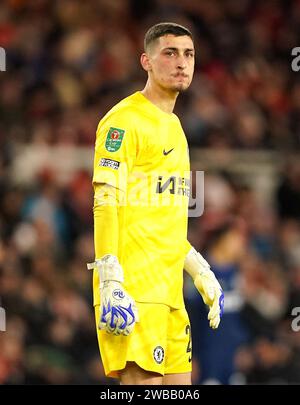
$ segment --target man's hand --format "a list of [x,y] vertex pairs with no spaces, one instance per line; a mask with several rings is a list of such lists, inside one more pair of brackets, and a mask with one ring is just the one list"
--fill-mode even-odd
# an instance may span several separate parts
[[133,299],[124,289],[121,283],[113,281],[105,281],[103,286],[100,290],[101,294],[100,317],[99,329],[103,329],[110,333],[117,335],[124,334],[122,335],[127,335],[131,333],[135,324],[138,320],[137,308]]
[[122,284],[124,280],[123,275],[123,270],[116,257],[111,255],[105,255],[102,259],[98,260],[91,264],[88,264],[88,269],[97,268],[99,272],[100,282],[100,295],[101,299],[100,310],[100,320],[98,328],[110,333],[117,335],[127,335],[131,333],[134,327],[135,322],[138,322],[138,312],[134,300],[125,290]]
[[208,315],[208,319],[210,322],[210,327],[214,329],[218,328],[223,311],[224,303],[224,295],[221,287],[214,274],[211,270],[204,269],[201,273],[196,276],[194,280],[194,284],[201,295],[205,304],[209,306],[210,310]]
[[193,248],[192,248],[185,258],[184,269],[192,276],[195,285],[202,297],[205,304],[209,306],[210,310],[209,309],[208,319],[210,323],[210,327],[214,329],[218,328],[223,312],[224,306],[224,295],[221,287],[219,283],[206,260]]

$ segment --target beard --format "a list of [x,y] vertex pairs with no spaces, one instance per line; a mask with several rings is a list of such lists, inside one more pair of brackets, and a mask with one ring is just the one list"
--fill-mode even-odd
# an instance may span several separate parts
[[189,88],[191,81],[189,77],[187,80],[179,81],[172,82],[169,84],[169,88],[171,91],[175,91],[179,93],[182,92],[186,91]]
[[183,83],[175,85],[172,88],[172,90],[176,91],[180,93],[181,92],[183,92],[187,90],[189,86],[189,83],[188,85]]
[[152,81],[159,87],[165,91],[172,93],[178,93],[185,92],[189,87],[191,83],[192,79],[192,75],[186,75],[184,79],[182,80],[178,80],[176,76],[174,74],[168,77],[165,76],[165,74],[154,74],[154,72],[150,72],[150,76],[151,80]]

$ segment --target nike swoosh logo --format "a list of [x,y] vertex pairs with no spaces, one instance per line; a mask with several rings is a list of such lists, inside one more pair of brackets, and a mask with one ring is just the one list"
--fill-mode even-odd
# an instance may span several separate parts
[[170,149],[169,151],[165,151],[165,149],[163,150],[163,154],[166,155],[167,155],[172,152],[174,148]]

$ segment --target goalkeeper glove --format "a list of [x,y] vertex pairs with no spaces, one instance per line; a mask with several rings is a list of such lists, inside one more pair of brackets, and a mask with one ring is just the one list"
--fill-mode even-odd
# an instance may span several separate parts
[[191,276],[197,289],[201,295],[205,304],[209,306],[209,310],[208,319],[210,323],[210,327],[214,329],[218,328],[220,321],[221,316],[222,318],[224,307],[224,295],[221,287],[213,272],[210,270],[210,266],[203,256],[192,247],[185,259],[184,268]]
[[100,320],[98,328],[112,334],[119,335],[128,335],[132,332],[135,322],[138,322],[138,312],[134,300],[125,290],[122,284],[124,280],[123,274],[123,270],[116,257],[112,255],[104,255],[101,259],[87,265],[88,269],[92,269],[97,268],[99,273],[100,283],[100,294],[101,298],[100,311]]

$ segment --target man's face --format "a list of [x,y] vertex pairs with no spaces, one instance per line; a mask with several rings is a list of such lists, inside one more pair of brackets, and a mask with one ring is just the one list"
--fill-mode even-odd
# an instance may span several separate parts
[[192,39],[188,36],[183,36],[165,35],[165,36],[158,38],[152,45],[147,53],[149,58],[149,77],[159,86],[165,89],[178,92],[186,90],[189,86],[192,80],[194,69],[195,53]]

